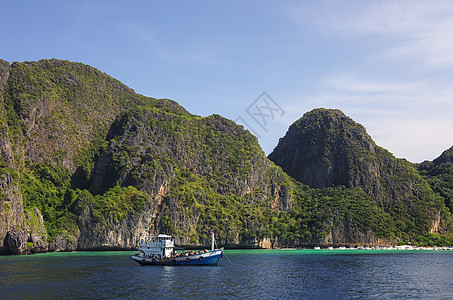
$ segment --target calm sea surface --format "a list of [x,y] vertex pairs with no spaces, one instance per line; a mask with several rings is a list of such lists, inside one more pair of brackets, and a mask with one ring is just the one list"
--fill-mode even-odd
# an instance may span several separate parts
[[234,298],[295,299],[348,299],[352,298],[377,299],[453,299],[453,251],[434,252],[367,250],[229,250],[225,252],[231,263],[225,257],[218,266],[189,267],[179,266],[141,266],[129,259],[132,252],[89,252],[53,253],[24,256],[0,256],[0,299],[29,298],[123,299],[130,298],[151,298],[155,299],[178,298],[200,298],[227,299]]

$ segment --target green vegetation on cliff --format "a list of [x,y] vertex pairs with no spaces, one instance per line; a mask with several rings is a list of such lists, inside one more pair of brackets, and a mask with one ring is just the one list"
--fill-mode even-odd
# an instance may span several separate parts
[[113,216],[113,220],[117,223],[125,219],[128,215],[140,212],[144,208],[146,201],[149,201],[149,195],[131,186],[121,187],[117,185],[109,189],[105,193],[93,196],[88,190],[77,190],[77,194],[76,199],[80,202],[79,205],[88,205],[92,210],[94,222],[98,223],[101,222],[105,222],[108,217]]
[[[290,177],[273,173],[271,165],[265,157],[257,142],[256,138],[231,121],[216,115],[204,118],[185,113],[174,113],[148,106],[141,106],[119,115],[113,123],[98,159],[93,176],[93,190],[101,193],[115,184],[122,186],[132,185],[146,191],[151,195],[156,195],[165,190],[163,200],[155,203],[158,214],[155,230],[175,233],[182,243],[198,243],[207,241],[210,228],[218,229],[217,238],[224,243],[251,243],[260,238],[274,199],[270,185],[286,183]],[[266,180],[260,182],[261,177]]]
[[[451,232],[452,178],[451,162],[441,160],[416,166],[395,158],[386,150],[376,146],[363,127],[337,110],[316,109],[306,114],[292,125],[273,153],[267,159],[254,136],[233,122],[218,115],[203,117],[192,115],[172,100],[143,97],[104,73],[83,64],[52,59],[12,64],[0,61],[0,99],[0,122],[2,126],[0,168],[2,197],[8,200],[1,207],[11,207],[11,199],[23,200],[30,234],[38,232],[45,239],[39,220],[42,215],[50,249],[70,250],[85,249],[133,248],[144,231],[169,233],[176,236],[179,244],[199,244],[208,243],[210,229],[214,228],[219,242],[228,245],[256,246],[267,238],[275,246],[347,243],[371,244],[380,242],[417,241],[428,244],[446,240],[429,232]],[[6,188],[18,184],[22,199]],[[27,243],[29,248],[37,247],[38,241]]]
[[[316,109],[307,113],[293,124],[269,157],[273,161],[296,179],[315,188],[316,199],[323,199],[327,202],[328,210],[323,219],[327,221],[333,217],[352,214],[356,212],[351,205],[361,203],[361,207],[369,207],[362,216],[335,222],[341,226],[351,221],[362,232],[371,231],[375,237],[393,240],[413,240],[420,234],[425,234],[433,230],[448,231],[451,223],[451,216],[442,197],[435,193],[429,185],[409,162],[396,158],[386,150],[379,147],[374,143],[364,128],[338,110]],[[348,188],[339,190],[331,186]],[[362,191],[356,195],[356,187]]]
[[61,233],[62,225],[69,219],[74,219],[70,211],[70,207],[73,203],[75,199],[74,192],[70,187],[70,174],[68,170],[60,166],[55,167],[49,163],[41,162],[30,166],[24,167],[21,174],[21,187],[25,208],[28,209],[38,208],[43,216],[45,226],[50,239],[52,240],[57,234]]
[[7,120],[8,132],[16,168],[15,172],[10,172],[19,179],[24,201],[24,206],[29,209],[36,207],[41,211],[51,241],[67,229],[74,231],[77,226],[75,222],[76,218],[70,209],[76,197],[74,191],[77,187],[86,187],[94,164],[94,159],[112,121],[117,113],[139,102],[144,101],[144,97],[136,95],[133,91],[116,80],[91,67],[82,64],[52,59],[36,62],[14,63],[10,67],[4,92],[5,116]]
[[416,166],[421,174],[431,186],[433,190],[445,199],[445,203],[452,213],[453,211],[453,146],[451,148],[443,152],[442,155],[437,158],[431,162],[426,161]]

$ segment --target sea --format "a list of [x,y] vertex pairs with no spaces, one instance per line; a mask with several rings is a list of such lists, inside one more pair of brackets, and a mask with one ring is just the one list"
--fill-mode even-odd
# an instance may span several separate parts
[[141,266],[129,258],[135,252],[86,252],[50,253],[20,256],[0,256],[0,299],[265,299],[453,299],[453,251],[363,250],[294,250],[225,250],[223,260],[216,266]]

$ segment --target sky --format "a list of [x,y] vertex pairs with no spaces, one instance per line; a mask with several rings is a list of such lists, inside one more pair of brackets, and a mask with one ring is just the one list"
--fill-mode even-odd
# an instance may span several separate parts
[[219,114],[242,125],[256,136],[265,153],[269,154],[292,123],[314,108],[337,108],[365,127],[375,142],[398,157],[414,162],[434,159],[453,145],[453,1],[400,0],[340,1],[331,0],[309,1],[272,0],[175,1],[19,1],[2,2],[0,34],[0,58],[9,62],[56,58],[85,63],[104,72],[146,96],[175,100],[193,114],[204,116]]

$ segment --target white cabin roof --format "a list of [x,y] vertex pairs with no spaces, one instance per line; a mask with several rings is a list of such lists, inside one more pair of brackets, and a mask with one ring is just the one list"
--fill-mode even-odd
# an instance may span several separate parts
[[172,238],[172,236],[164,234],[159,234],[158,236],[158,240],[160,238]]

